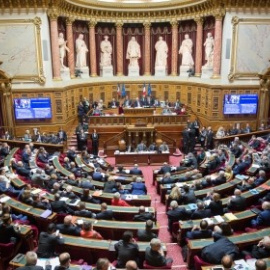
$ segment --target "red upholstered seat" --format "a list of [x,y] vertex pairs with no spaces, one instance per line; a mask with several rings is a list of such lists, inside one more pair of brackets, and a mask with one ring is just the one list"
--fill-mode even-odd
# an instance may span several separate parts
[[146,269],[172,269],[172,264],[167,265],[160,267],[159,267],[148,265],[146,261],[144,261],[143,264],[143,268]]
[[202,266],[209,266],[213,265],[209,263],[202,260],[199,256],[195,255],[194,258],[194,264],[195,270],[201,270],[202,268]]
[[0,243],[0,270],[5,270],[7,269],[7,265],[10,260],[15,256],[15,247],[14,243],[8,243],[6,244]]

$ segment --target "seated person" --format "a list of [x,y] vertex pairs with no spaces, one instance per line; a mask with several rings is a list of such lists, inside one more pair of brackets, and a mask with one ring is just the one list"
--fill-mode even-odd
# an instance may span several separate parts
[[164,152],[169,152],[169,148],[166,142],[163,142],[159,147],[159,151]]
[[216,138],[222,138],[226,136],[226,135],[225,131],[223,127],[219,127],[218,131],[216,133]]
[[222,222],[218,225],[215,225],[214,228],[213,236],[215,241],[220,238],[226,236],[226,237],[234,235],[233,234],[233,229],[232,229],[230,224],[227,222]]
[[92,176],[93,180],[100,181],[104,181],[104,173],[102,173],[102,169],[99,167],[97,168],[96,169],[96,170],[93,174]]
[[79,203],[78,210],[77,209],[74,213],[75,216],[84,217],[91,218],[95,218],[96,215],[89,210],[86,209],[86,207],[85,202],[80,201],[82,202]]
[[59,256],[59,261],[60,265],[59,266],[55,266],[54,270],[60,270],[71,269],[69,268],[70,266],[71,261],[70,254],[66,252],[65,253],[61,253]]
[[24,189],[26,190],[23,190],[22,194],[21,192],[20,201],[21,201],[26,204],[31,205],[33,204],[33,200],[31,192],[32,191],[28,189]]
[[162,184],[171,184],[175,182],[176,180],[171,178],[171,174],[168,172],[166,173],[165,173],[163,177],[160,181],[159,183]]
[[4,158],[8,155],[10,151],[10,147],[7,143],[3,143],[0,149],[0,157]]
[[147,264],[153,267],[160,267],[168,265],[172,265],[173,260],[170,258],[166,258],[164,252],[161,242],[158,238],[153,238],[150,243],[150,247],[147,247],[145,251],[145,260]]
[[152,220],[152,222],[155,218],[153,214],[148,212],[146,212],[145,207],[146,206],[140,206],[139,208],[139,212],[138,214],[134,216],[133,221],[143,221]]
[[149,151],[157,151],[158,149],[155,142],[153,142],[153,143],[149,145],[148,150]]
[[196,202],[196,197],[194,191],[191,189],[190,189],[188,185],[184,185],[182,189],[183,189],[184,193],[183,192],[182,198],[183,204],[197,203]]
[[[25,266],[23,266],[16,269],[19,270],[44,270],[44,268],[41,266],[37,266],[37,262],[38,258],[36,253],[33,251],[28,251],[25,256],[26,263]],[[47,265],[45,266],[45,270],[52,270],[51,265]]]
[[136,151],[138,152],[147,151],[147,148],[144,142],[142,140],[141,143],[138,144],[137,147]]
[[254,182],[255,186],[258,186],[262,184],[266,181],[266,175],[265,171],[261,170],[259,170],[258,176],[255,180]]
[[149,242],[154,238],[157,238],[157,236],[156,234],[152,232],[153,226],[153,221],[151,220],[147,220],[145,225],[145,229],[146,230],[140,229],[137,231],[137,235],[138,241]]
[[98,232],[93,229],[93,225],[92,223],[88,221],[84,221],[82,229],[80,233],[80,236],[85,238],[96,239],[102,240],[103,238]]
[[249,123],[247,123],[245,128],[243,130],[244,135],[245,134],[253,132],[252,131],[252,130]]
[[190,213],[183,207],[179,207],[177,202],[176,201],[172,201],[170,204],[170,210],[168,211],[167,212],[168,221],[169,231],[172,232],[173,223],[176,222],[178,222],[180,220],[185,220],[189,218],[190,217]]
[[148,192],[147,191],[145,184],[142,182],[142,178],[140,177],[136,177],[136,182],[134,182],[130,185],[132,185],[131,194],[136,195],[144,195]]
[[242,195],[240,190],[239,189],[235,189],[234,194],[229,200],[228,204],[227,205],[228,210],[235,212],[243,211],[246,210],[247,204],[246,205],[246,200]]
[[220,195],[218,193],[214,193],[213,195],[213,199],[210,203],[206,208],[211,210],[211,212],[212,216],[221,215],[223,215],[224,212],[222,203]]
[[47,232],[41,232],[39,238],[37,252],[38,257],[43,258],[48,258],[55,257],[56,255],[55,251],[57,246],[60,245],[64,244],[64,240],[61,235],[56,233],[56,225],[52,223],[48,225]]
[[116,98],[112,98],[112,99],[111,103],[110,101],[108,107],[110,108],[114,108],[119,107],[119,102],[114,99]]
[[18,161],[18,163],[16,164],[14,164],[16,171],[17,174],[21,176],[30,177],[30,170],[24,166],[24,165],[22,161]]
[[256,150],[258,150],[259,146],[260,148],[260,144],[261,144],[259,139],[255,137],[257,136],[253,135],[252,136],[250,140],[249,139],[248,145],[252,148]]
[[35,194],[32,196],[33,200],[32,206],[36,208],[44,209],[48,209],[51,210],[51,206],[49,202],[49,200],[40,197],[39,194]]
[[76,156],[77,156],[75,147],[71,147],[67,152],[67,158],[72,161],[75,161]]
[[82,201],[91,203],[100,204],[100,200],[98,199],[93,198],[91,194],[90,195],[90,190],[88,189],[83,189],[83,192],[80,198],[81,200]]
[[233,268],[234,262],[231,256],[229,255],[224,255],[221,261],[221,263],[223,267],[224,270],[226,270],[235,269]]
[[183,201],[182,194],[179,187],[178,186],[174,186],[176,187],[173,187],[168,197],[167,204],[167,205],[171,204],[169,203],[174,200],[177,201],[178,204],[181,205]]
[[164,162],[163,165],[158,172],[160,174],[164,174],[168,172],[171,173],[172,169],[171,166],[169,166],[167,162]]
[[138,164],[134,164],[134,166],[130,171],[129,173],[135,175],[142,175],[142,171],[138,168]]
[[49,163],[49,155],[44,148],[45,147],[40,147],[39,152],[37,159],[39,162],[44,163]]
[[120,198],[121,196],[119,192],[115,192],[117,193],[114,193],[113,199],[111,201],[111,205],[116,206],[121,206],[126,207],[131,206],[128,203]]
[[24,136],[23,135],[23,140],[26,141],[31,142],[32,141],[32,137],[29,130],[26,130]]
[[201,258],[205,261],[211,264],[221,264],[221,261],[224,256],[225,255],[229,255],[231,256],[233,260],[239,256],[239,250],[237,246],[226,237],[222,237],[218,238],[214,243],[210,244],[202,249],[201,254]]
[[209,209],[205,209],[205,206],[203,202],[199,201],[197,204],[197,208],[191,215],[191,219],[202,219],[211,217],[211,210]]
[[112,270],[114,269],[113,265],[111,268],[110,261],[106,258],[99,258],[97,262],[96,263],[96,267],[92,269],[95,270],[108,270],[112,269]]
[[250,166],[250,162],[248,157],[246,156],[245,155],[244,160],[240,159],[238,159],[237,158],[236,163],[233,169],[233,174],[235,175],[239,174],[243,174],[248,167]]
[[212,180],[212,184],[215,185],[220,185],[226,183],[226,181],[225,172],[223,171],[219,171],[218,176],[214,179]]
[[133,238],[133,233],[129,231],[125,231],[121,240],[116,243],[114,247],[115,247],[116,255],[117,259],[117,263],[116,267],[119,268],[124,268],[126,264],[129,260],[133,260],[137,262],[139,259],[139,248],[137,244]]
[[80,235],[80,231],[81,231],[79,227],[78,227],[72,223],[72,217],[71,215],[67,215],[64,219],[64,223],[62,224],[58,224],[56,225],[56,229],[60,231],[60,233],[69,235],[78,236]]
[[201,220],[200,225],[201,226],[194,225],[191,231],[189,231],[186,233],[186,237],[189,239],[201,239],[208,238],[212,237],[212,231],[208,226],[208,222],[205,220]]
[[60,201],[61,196],[59,195],[61,194],[57,193],[54,196],[54,201],[51,202],[51,205],[52,211],[58,213],[63,214],[70,213],[68,214],[73,214],[74,212],[66,203],[65,201]]
[[257,245],[255,245],[251,246],[250,249],[243,251],[244,256],[245,255],[248,255],[256,259],[260,259],[269,257],[270,255],[270,238],[269,236],[265,236],[262,240],[261,239]]
[[115,219],[113,217],[113,211],[108,209],[108,207],[106,203],[102,203],[101,206],[101,212],[96,214],[96,217],[94,218],[98,219],[111,220]]
[[241,190],[243,192],[248,190],[253,189],[256,187],[254,180],[254,178],[253,177],[249,177],[247,180],[243,180],[241,184],[242,185],[237,185],[237,189]]
[[117,189],[117,186],[115,180],[113,176],[109,176],[107,182],[105,182],[103,190],[103,192],[108,193],[115,193]]
[[253,227],[264,226],[270,226],[270,202],[265,201],[265,202],[262,203],[262,207],[263,211],[258,214],[257,218],[252,220],[251,223]]
[[18,241],[20,238],[20,233],[19,228],[14,227],[11,223],[12,222],[10,214],[4,214],[1,219],[2,223],[0,225],[0,242],[1,244],[14,243],[18,242]]

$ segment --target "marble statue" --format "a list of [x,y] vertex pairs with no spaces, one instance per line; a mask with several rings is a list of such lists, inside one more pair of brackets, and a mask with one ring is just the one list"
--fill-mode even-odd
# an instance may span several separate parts
[[78,38],[76,40],[76,67],[79,68],[86,67],[86,55],[88,51],[85,41],[82,39],[84,39],[84,35],[83,34],[79,34]]
[[105,40],[101,41],[100,46],[101,51],[100,66],[103,67],[107,67],[112,65],[112,56],[111,58],[112,52],[112,47],[111,42],[107,39],[110,38],[106,35],[105,37],[104,35],[104,39]]
[[67,46],[67,41],[64,40],[64,36],[63,33],[59,33],[58,40],[59,49],[60,59],[61,67],[62,69],[66,69],[67,68],[64,64],[64,59],[66,55],[66,51],[69,52],[70,52],[69,48]]
[[214,39],[211,33],[209,33],[211,32],[207,33],[207,37],[205,43],[204,42],[205,52],[205,60],[207,61],[205,65],[205,67],[213,67],[213,62],[214,46]]
[[130,61],[129,66],[134,67],[138,67],[138,60],[141,56],[141,52],[139,43],[136,41],[135,37],[132,37],[128,44],[126,55],[126,59],[129,59]]
[[162,39],[164,38],[160,36],[158,41],[156,42],[155,47],[156,51],[156,55],[155,66],[158,67],[167,67],[168,48],[168,47],[167,43]]
[[193,43],[191,39],[190,39],[188,34],[185,34],[185,39],[183,40],[179,50],[179,54],[182,54],[182,66],[187,66],[191,68],[194,66],[194,61],[192,55],[192,51]]

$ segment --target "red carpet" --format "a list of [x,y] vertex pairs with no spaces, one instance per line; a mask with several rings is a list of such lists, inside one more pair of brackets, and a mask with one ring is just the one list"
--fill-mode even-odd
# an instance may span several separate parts
[[[141,171],[142,170],[146,183],[148,194],[151,195],[152,201],[151,205],[156,208],[157,212],[157,221],[160,225],[159,236],[162,242],[166,244],[167,250],[167,257],[170,257],[174,259],[173,265],[173,269],[187,269],[186,265],[183,261],[181,253],[181,247],[176,243],[172,243],[171,237],[167,229],[167,218],[165,210],[165,205],[160,202],[160,196],[156,192],[156,187],[152,185],[153,175],[153,169],[157,169],[161,166],[140,166]],[[170,156],[170,164],[178,166],[180,161],[182,157]],[[115,167],[115,158],[106,158],[106,162],[107,161]],[[125,167],[128,168],[130,167]]]

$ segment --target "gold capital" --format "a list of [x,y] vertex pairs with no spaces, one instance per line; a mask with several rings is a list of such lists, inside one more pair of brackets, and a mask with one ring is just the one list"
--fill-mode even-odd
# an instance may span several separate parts
[[122,22],[124,21],[120,21],[120,20],[115,23],[117,29],[121,29],[122,28],[124,23]]
[[150,29],[151,25],[151,22],[147,20],[148,21],[144,21],[143,24],[145,29]]
[[66,24],[68,25],[72,25],[75,20],[75,18],[71,17],[67,17],[66,20]]
[[179,24],[177,19],[175,18],[173,19],[171,19],[170,22],[171,26],[174,27],[178,27],[178,23]]
[[204,20],[204,18],[202,17],[195,17],[194,20],[197,24],[198,25],[202,25]]
[[56,20],[59,16],[58,10],[54,9],[49,9],[47,13],[50,19],[52,20]]
[[95,27],[97,23],[96,19],[92,18],[94,19],[91,19],[88,23],[88,25],[91,29],[91,27]]

